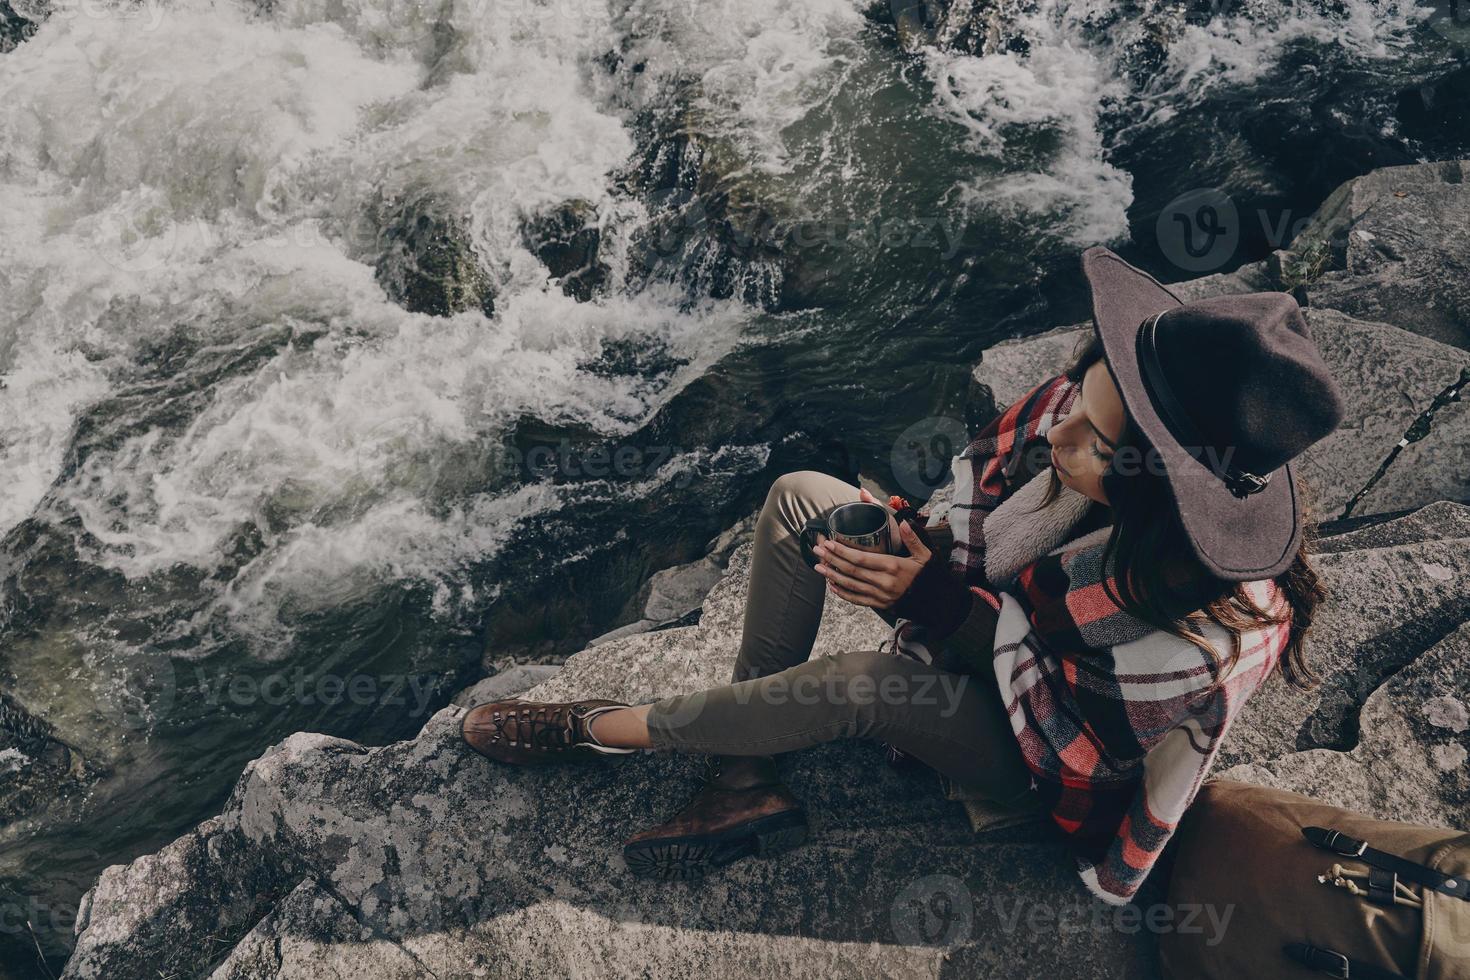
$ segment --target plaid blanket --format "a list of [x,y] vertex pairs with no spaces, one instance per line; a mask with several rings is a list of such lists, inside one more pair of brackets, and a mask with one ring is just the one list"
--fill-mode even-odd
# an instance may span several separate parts
[[[1014,491],[1024,457],[1071,408],[1078,387],[1063,375],[1041,383],[1004,411],[954,461],[957,485],[967,492],[952,505],[950,520],[955,539],[950,561],[978,596],[998,611],[993,653],[994,674],[1042,806],[1071,842],[1080,875],[1091,893],[1111,904],[1127,904],[1141,886],[1203,782],[1241,705],[1271,672],[1287,639],[1288,625],[1264,627],[1241,635],[1241,654],[1229,677],[1212,693],[1205,691],[1219,676],[1220,665],[1194,644],[1153,627],[1118,607],[1104,591],[1103,534],[1080,535],[1023,567],[1003,591],[985,580],[983,520]],[[916,624],[898,621],[893,652],[929,660]],[[1258,606],[1280,613],[1286,600],[1272,580],[1247,584]],[[1225,661],[1231,652],[1230,634],[1212,622],[1194,625]]]

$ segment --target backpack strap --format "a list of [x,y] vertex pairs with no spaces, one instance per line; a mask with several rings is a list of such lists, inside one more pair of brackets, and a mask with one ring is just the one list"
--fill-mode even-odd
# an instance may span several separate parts
[[1282,948],[1286,954],[1309,968],[1343,980],[1411,980],[1399,973],[1381,968],[1370,963],[1348,957],[1334,950],[1302,943],[1287,943]]
[[1366,842],[1331,829],[1312,826],[1300,828],[1307,840],[1317,847],[1345,856],[1354,857],[1374,867],[1382,869],[1435,892],[1470,902],[1470,877],[1449,876],[1427,866],[1368,846]]

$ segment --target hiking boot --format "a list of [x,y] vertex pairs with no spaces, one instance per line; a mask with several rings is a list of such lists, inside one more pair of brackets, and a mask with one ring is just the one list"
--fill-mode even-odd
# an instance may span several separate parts
[[583,761],[598,757],[621,756],[633,753],[638,749],[604,746],[593,737],[588,728],[591,719],[604,712],[629,705],[609,700],[593,699],[564,703],[548,703],[513,699],[483,704],[468,710],[461,724],[461,737],[474,750],[491,759],[508,764],[527,765]]
[[632,836],[625,844],[624,857],[631,873],[664,880],[693,878],[748,856],[765,857],[797,846],[806,840],[808,827],[802,805],[778,778],[752,785],[731,786],[721,783],[717,764],[706,770],[710,775],[693,799],[668,821]]

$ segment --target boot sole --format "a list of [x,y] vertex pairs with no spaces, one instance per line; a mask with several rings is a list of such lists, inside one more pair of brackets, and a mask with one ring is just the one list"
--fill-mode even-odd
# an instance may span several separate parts
[[761,818],[721,834],[699,835],[648,841],[624,846],[624,858],[630,872],[637,876],[662,880],[684,880],[698,878],[711,871],[747,857],[768,857],[798,846],[806,841],[809,830],[804,814],[798,811],[788,811]]

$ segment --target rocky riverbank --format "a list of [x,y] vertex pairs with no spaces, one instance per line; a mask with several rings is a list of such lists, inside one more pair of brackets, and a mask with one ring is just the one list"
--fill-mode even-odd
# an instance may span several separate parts
[[[534,682],[533,698],[607,696],[636,702],[725,681],[743,613],[750,546],[741,544],[680,582],[674,575],[651,591],[641,627],[680,622],[695,594],[714,582],[695,624],[610,636],[551,671],[493,677],[432,718],[416,739],[376,748],[311,733],[294,735],[248,765],[222,813],[157,853],[106,870],[82,906],[67,977],[211,976],[215,978],[549,976],[587,972],[693,977],[739,974],[1029,977],[1061,972],[1080,978],[1156,976],[1148,930],[1127,927],[1082,891],[1060,842],[1037,821],[977,836],[927,771],[889,769],[874,745],[834,744],[782,760],[791,784],[811,809],[813,841],[777,862],[745,861],[699,884],[658,885],[631,878],[621,866],[621,840],[680,803],[697,781],[695,759],[639,756],[615,766],[541,772],[495,768],[459,745],[457,724],[466,704]],[[1462,826],[1470,799],[1470,715],[1470,410],[1450,402],[1356,505],[1357,526],[1325,525],[1316,563],[1332,594],[1315,627],[1309,655],[1324,684],[1304,695],[1273,679],[1245,708],[1215,774],[1292,789],[1383,817]],[[1470,164],[1450,163],[1382,170],[1344,186],[1289,249],[1256,266],[1180,286],[1191,297],[1233,290],[1289,288],[1307,302],[1314,335],[1348,396],[1349,420],[1304,463],[1320,519],[1332,519],[1373,476],[1395,443],[1470,361],[1470,316],[1462,267],[1470,250]],[[975,376],[1002,403],[1061,362],[1080,335],[1074,326],[988,350]],[[830,604],[817,654],[877,643],[883,624],[865,610]],[[1162,882],[1151,882],[1140,904],[1157,901]]]

